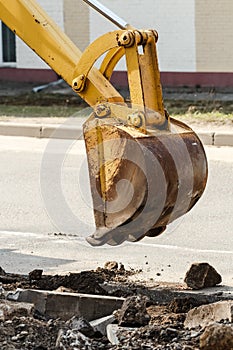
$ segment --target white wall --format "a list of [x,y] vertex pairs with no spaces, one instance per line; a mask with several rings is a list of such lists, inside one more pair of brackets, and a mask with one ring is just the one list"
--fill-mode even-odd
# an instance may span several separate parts
[[[16,50],[17,64],[17,68],[49,68],[47,64],[46,64],[19,38],[17,36],[16,41]],[[62,29],[64,28],[63,11],[63,0],[36,0],[48,14]]]
[[[108,7],[119,16],[137,28],[156,29],[159,33],[158,51],[160,67],[160,71],[175,71],[192,72],[196,70],[195,43],[195,0],[146,0],[142,1],[138,0],[100,0],[104,5]],[[91,41],[100,35],[107,32],[118,28],[93,10],[90,10],[90,39]],[[125,69],[122,64],[118,69]]]
[[[119,16],[138,28],[151,28],[156,29],[159,33],[158,51],[160,67],[160,71],[176,71],[191,72],[196,71],[195,38],[195,0],[123,0],[100,0],[104,5],[108,7]],[[17,37],[16,42],[17,68],[47,68],[49,67]],[[90,42],[99,36],[109,31],[117,29],[117,27],[104,18],[94,10],[90,8]],[[38,0],[39,3],[63,30],[64,29],[63,6],[63,0]],[[122,63],[117,68],[124,71],[125,67]]]

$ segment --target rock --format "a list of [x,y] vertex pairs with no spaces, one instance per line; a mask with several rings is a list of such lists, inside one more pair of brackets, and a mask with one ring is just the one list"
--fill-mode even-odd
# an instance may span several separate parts
[[210,324],[210,323],[217,322],[223,320],[227,320],[231,322],[233,322],[233,301],[227,300],[226,301],[222,301],[205,305],[200,306],[192,309],[188,312],[184,323],[185,327],[190,329],[193,328],[200,326],[200,327],[204,327]]
[[95,333],[95,332],[93,328],[89,322],[82,317],[79,318],[75,316],[65,323],[67,324],[67,325],[70,329],[81,332],[81,333],[89,338],[90,338],[94,337]]
[[1,276],[5,276],[6,274],[6,273],[2,268],[1,266],[0,268],[0,274]]
[[65,286],[62,286],[58,287],[55,291],[55,292],[62,293],[66,292],[69,293],[73,293],[74,291],[72,289],[64,287]]
[[146,305],[148,299],[144,296],[131,296],[133,297],[128,297],[124,302],[121,308],[118,313],[118,320],[120,327],[121,325],[128,326],[143,326],[148,324],[150,320],[150,316],[147,312]]
[[65,330],[61,329],[58,333],[58,336],[56,342],[56,348],[63,349],[87,349],[91,349],[91,342],[88,338],[80,332],[76,330],[70,330],[72,329]]
[[175,298],[169,303],[167,308],[172,312],[175,313],[186,313],[193,308],[201,305],[201,303],[197,300],[195,298],[189,297],[178,297],[180,298]]
[[212,324],[208,326],[207,326],[204,331],[202,335],[200,337],[200,349],[203,350],[232,350],[233,348],[233,326],[231,325],[219,324]]
[[42,278],[43,270],[41,269],[34,269],[33,271],[29,272],[29,279],[30,281],[35,280],[40,280]]
[[171,342],[176,336],[177,338],[178,333],[177,329],[171,328],[172,327],[168,327],[165,329],[161,330],[160,335],[160,339],[164,339],[167,342]]
[[215,286],[220,283],[222,282],[222,280],[221,276],[212,266],[207,263],[194,263],[187,272],[184,281],[187,285],[189,287],[196,290],[199,289],[211,287]]
[[18,303],[12,302],[5,300],[0,300],[0,320],[4,320],[3,321],[11,319],[16,316],[17,317],[28,316],[32,316],[34,311],[34,305],[30,303]]
[[118,268],[118,263],[115,261],[109,261],[105,263],[104,268],[110,270],[117,270]]

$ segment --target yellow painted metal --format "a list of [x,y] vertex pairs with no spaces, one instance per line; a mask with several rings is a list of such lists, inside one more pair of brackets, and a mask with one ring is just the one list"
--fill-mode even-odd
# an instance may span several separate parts
[[102,62],[99,71],[109,80],[110,80],[112,73],[116,65],[119,61],[124,55],[125,53],[125,49],[122,47],[118,47],[110,50],[106,55]]
[[[125,54],[126,59],[131,100],[132,104],[153,109],[164,115],[161,88],[159,78],[159,72],[157,62],[156,49],[151,37],[144,46],[145,55],[138,55],[138,40],[140,37],[139,32],[132,29],[127,31],[119,30],[105,34],[88,46],[83,54],[49,17],[41,7],[33,0],[0,0],[0,18],[20,37],[53,69],[71,86],[74,78],[76,79],[76,85],[85,86],[85,89],[76,89],[77,93],[91,106],[101,102],[125,102],[122,97],[109,82],[112,72],[120,58]],[[93,67],[97,59],[105,52],[107,52],[99,71]],[[119,39],[124,44],[124,37],[135,42],[127,48],[127,45],[119,46]]]
[[[43,59],[59,75],[70,85],[72,85],[73,75],[74,70],[82,54],[81,52],[73,43],[49,17],[41,7],[34,0],[0,0],[0,19]],[[80,95],[90,106],[94,105],[99,101],[106,101],[115,102],[124,101],[121,96],[101,73],[96,69],[92,69],[88,76],[87,84],[88,86],[88,94],[80,93]]]
[[[139,111],[149,110],[156,111],[156,114],[148,114],[148,125],[163,125],[166,120],[165,112],[163,106],[163,101],[162,94],[156,49],[156,39],[153,31],[138,31],[130,30],[126,31],[122,30],[118,30],[103,35],[88,46],[78,62],[74,71],[74,79],[75,89],[80,92],[84,90],[87,95],[89,88],[85,82],[91,69],[97,60],[105,53],[107,53],[101,64],[100,71],[107,79],[110,79],[112,72],[116,65],[123,55],[125,55],[127,67],[130,96],[132,105],[135,113],[135,105]],[[141,127],[141,131],[146,132],[146,122],[144,117]],[[143,45],[144,54],[139,54],[138,49],[139,44]],[[126,112],[122,114],[121,120],[127,120]]]
[[77,63],[77,64],[73,73],[73,78],[75,78],[82,74],[86,77],[88,76],[90,70],[93,66],[94,64],[101,55],[110,50],[113,48],[118,48],[118,44],[117,39],[124,31],[120,30],[110,32],[103,35],[98,38],[89,45],[85,50]]
[[140,106],[144,107],[144,102],[142,90],[142,83],[140,73],[139,61],[137,45],[135,42],[134,45],[126,49],[125,53],[127,66],[128,76],[129,87],[130,91],[131,103]]
[[157,56],[155,39],[153,36],[149,36],[145,46],[144,47],[144,54],[139,57],[141,77],[142,81],[144,100],[146,107],[154,111],[159,112],[163,117],[165,114],[163,103],[162,90],[160,79],[160,75]]

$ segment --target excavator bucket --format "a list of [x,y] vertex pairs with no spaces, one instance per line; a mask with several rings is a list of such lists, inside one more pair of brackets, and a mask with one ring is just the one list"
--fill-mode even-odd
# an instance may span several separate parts
[[[158,34],[152,30],[140,31],[132,29],[127,29],[106,34],[95,41],[83,55],[83,64],[80,73],[88,62],[88,57],[93,58],[95,50],[101,48],[101,54],[109,50],[99,70],[110,80],[112,69],[123,54],[126,60],[130,97],[129,104],[125,101],[121,104],[110,99],[106,101],[97,103],[93,113],[84,125],[84,137],[86,145],[96,229],[95,233],[86,239],[93,246],[105,244],[118,245],[125,241],[137,241],[146,236],[156,236],[162,233],[169,224],[189,211],[202,195],[207,182],[207,163],[204,149],[197,135],[188,126],[169,117],[168,112],[164,109],[156,49]],[[139,53],[138,46],[142,46],[143,53]],[[81,80],[75,80],[78,86]]]
[[86,240],[93,246],[105,244],[118,245],[125,241],[137,241],[146,236],[156,236],[163,232],[167,225],[190,210],[201,196],[205,188],[207,177],[207,162],[203,147],[197,135],[186,125],[173,119],[170,120],[170,130],[149,129],[146,135],[139,130],[111,118],[99,119],[93,115],[84,125],[84,135],[87,153],[96,228],[96,232]]

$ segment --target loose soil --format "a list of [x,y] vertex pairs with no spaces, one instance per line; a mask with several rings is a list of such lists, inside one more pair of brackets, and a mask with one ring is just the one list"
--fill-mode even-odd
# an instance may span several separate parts
[[[42,350],[63,349],[67,350],[84,349],[92,350],[103,349],[110,349],[114,350],[121,349],[138,349],[191,350],[195,350],[199,349],[199,338],[203,331],[199,329],[190,331],[184,328],[184,322],[186,314],[190,309],[203,303],[193,298],[177,298],[168,303],[161,303],[155,302],[151,296],[151,288],[146,281],[143,283],[130,282],[130,277],[139,272],[134,270],[125,270],[124,266],[120,265],[109,268],[99,268],[89,271],[83,271],[79,273],[73,273],[64,276],[60,275],[43,275],[41,270],[32,271],[27,275],[23,275],[7,273],[0,267],[0,284],[5,291],[11,291],[17,288],[25,288],[48,290],[57,290],[61,292],[74,292],[103,295],[119,296],[126,297],[136,295],[147,296],[147,311],[150,316],[150,321],[148,325],[129,329],[124,328],[119,332],[120,345],[112,345],[105,336],[98,334],[91,335],[89,341],[91,345],[74,346],[62,347],[56,346],[56,340],[60,329],[68,329],[68,323],[59,319],[46,319],[46,317],[37,313],[29,317],[24,314],[12,316],[0,322],[0,349],[4,350],[17,349],[25,350],[29,349],[38,350]],[[184,289],[185,285],[169,285],[163,284],[162,287],[169,289]],[[5,298],[4,292],[1,299]]]

